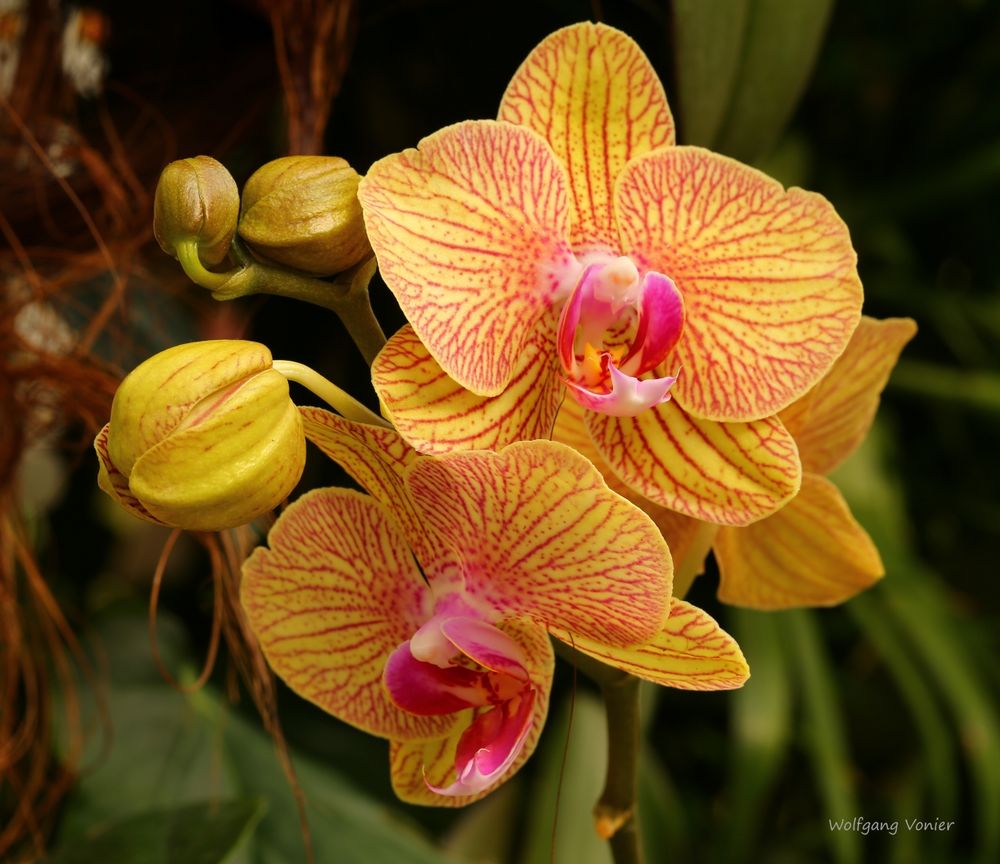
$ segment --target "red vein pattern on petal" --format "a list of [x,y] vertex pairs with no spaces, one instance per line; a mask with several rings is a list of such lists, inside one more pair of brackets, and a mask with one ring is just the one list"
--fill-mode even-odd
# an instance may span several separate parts
[[515,365],[512,377],[503,393],[493,397],[477,396],[449,377],[419,340],[411,327],[406,325],[392,337],[377,357],[372,368],[373,383],[401,434],[421,452],[432,454],[446,453],[454,450],[499,449],[514,441],[548,438],[563,394],[554,349],[554,316],[548,312],[531,335]]
[[554,663],[554,656],[548,635],[544,629],[529,621],[507,621],[501,628],[514,638],[526,652],[529,676],[535,688],[532,726],[520,752],[508,770],[490,786],[476,794],[467,796],[446,796],[437,794],[426,786],[428,782],[439,787],[448,787],[455,779],[455,761],[458,742],[472,720],[473,712],[468,710],[456,716],[460,718],[451,734],[428,741],[391,742],[390,763],[393,787],[399,798],[409,803],[428,806],[460,807],[481,799],[514,775],[534,752],[547,716]]
[[592,462],[600,472],[611,490],[621,495],[649,515],[663,535],[670,549],[672,558],[678,562],[684,562],[692,545],[700,523],[696,520],[647,499],[622,481],[609,467],[588,432],[585,420],[585,410],[575,400],[567,399],[562,402],[551,439],[572,447]]
[[480,452],[455,454],[420,461],[406,479],[414,502],[432,528],[441,535],[458,557],[454,567],[463,571],[466,592],[503,614],[526,614],[541,624],[562,627],[614,644],[641,642],[659,630],[668,610],[672,573],[670,553],[657,528],[647,516],[608,488],[595,467],[571,448],[548,441],[514,443],[498,453]]
[[748,423],[722,423],[694,418],[671,401],[632,417],[615,417],[588,411],[585,418],[592,440],[611,470],[628,486],[655,503],[700,520],[729,525],[746,525],[778,509],[798,491],[802,473],[795,441],[775,416]]
[[394,706],[382,684],[383,670],[391,653],[417,630],[430,613],[431,596],[397,527],[376,500],[349,489],[319,489],[306,493],[286,509],[268,535],[269,548],[257,548],[244,564],[241,601],[270,666],[296,693],[341,719],[371,734],[397,739],[427,739],[453,728],[457,715],[418,718]]
[[421,564],[426,567],[432,566],[439,554],[439,544],[415,510],[404,482],[404,476],[408,466],[421,457],[394,429],[363,424],[348,420],[327,410],[315,407],[300,407],[306,437],[343,468],[350,476],[383,505],[396,521]]
[[611,200],[615,181],[630,159],[674,143],[674,125],[662,85],[645,55],[629,36],[613,28],[587,22],[566,27],[550,35],[533,50],[515,74],[503,96],[498,119],[528,127],[543,135],[568,171],[573,212],[572,241],[575,248],[617,246]]
[[885,573],[879,553],[864,529],[857,523],[836,486],[824,477],[806,472],[800,493],[781,511],[747,528],[720,530],[713,547],[720,570],[719,599],[726,603],[760,609],[778,609],[834,605],[843,602],[876,582]]
[[699,147],[674,147],[631,162],[621,177],[616,192],[616,210],[624,251],[672,279],[685,299],[685,330],[666,367],[683,369],[674,391],[676,400],[697,417],[726,421],[750,421],[779,412],[816,382],[844,349],[859,320],[863,293],[856,269],[856,257],[846,225],[822,196],[795,188],[785,191],[780,184],[757,170]]
[[565,172],[542,137],[527,129],[493,121],[468,121],[445,128],[421,141],[419,147],[377,161],[358,187],[367,229],[382,275],[417,334],[441,367],[462,385],[480,395],[497,395],[507,385],[530,333],[561,288],[567,269],[577,265],[566,243],[569,228]]
[[732,689],[742,686],[749,677],[749,669],[738,643],[704,611],[676,597],[671,604],[670,615],[663,630],[652,639],[641,645],[619,648],[604,645],[561,631],[551,630],[553,636],[596,659],[643,679],[665,686],[689,690],[713,690]]
[[145,521],[159,525],[167,524],[152,515],[131,491],[127,477],[119,471],[111,460],[108,448],[108,437],[110,424],[106,424],[95,438],[94,445],[100,464],[98,479],[98,484],[101,489],[132,515]]
[[830,472],[855,450],[867,434],[876,413],[882,392],[903,348],[916,333],[916,323],[910,319],[893,319],[877,320],[864,315],[847,348],[824,378],[803,397],[781,412],[781,420],[796,438],[805,469],[822,475]]

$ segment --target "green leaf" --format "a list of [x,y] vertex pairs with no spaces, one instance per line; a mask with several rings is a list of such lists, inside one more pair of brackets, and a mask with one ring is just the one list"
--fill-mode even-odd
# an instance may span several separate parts
[[[834,820],[851,819],[861,813],[850,778],[848,751],[841,713],[832,679],[830,662],[823,649],[814,614],[808,610],[796,610],[774,615],[773,622],[782,628],[795,658],[803,701],[806,743],[827,817]],[[861,861],[862,853],[859,834],[853,832],[831,830],[827,838],[836,864],[856,864]]]
[[47,864],[95,864],[99,862],[124,864],[221,864],[252,830],[264,810],[260,800],[247,799],[221,802],[209,801],[173,808],[141,812],[93,831],[59,849],[46,859]]
[[913,553],[901,483],[885,467],[892,438],[884,421],[877,421],[864,444],[833,474],[857,516],[873,536],[885,562],[888,575],[878,588],[878,595],[895,626],[906,637],[906,652],[920,664],[920,674],[934,684],[954,718],[951,734],[956,736],[963,750],[974,791],[972,797],[977,843],[975,862],[995,862],[1000,854],[1000,822],[995,818],[1000,809],[1000,708],[981,660],[967,638],[968,617],[953,613],[948,593],[938,576],[928,570]]
[[742,57],[750,0],[673,0],[673,27],[680,129],[683,143],[712,148],[730,104]]
[[685,801],[672,782],[664,764],[648,741],[642,742],[643,750],[639,764],[638,825],[646,862],[694,860],[688,828]]
[[753,0],[750,7],[740,66],[736,77],[728,112],[716,140],[714,149],[747,162],[752,162],[764,156],[777,142],[803,93],[819,52],[834,0]]
[[[98,625],[107,654],[120,658],[111,663],[112,681],[106,701],[113,733],[103,749],[99,735],[91,738],[92,751],[84,757],[85,769],[63,811],[57,841],[65,849],[83,842],[95,830],[149,810],[205,801],[222,801],[238,796],[265,801],[268,810],[249,844],[239,850],[240,861],[255,864],[286,864],[305,860],[302,834],[293,796],[275,753],[273,742],[262,729],[230,709],[210,687],[189,695],[177,692],[160,680],[149,655],[145,615],[116,615]],[[442,864],[446,859],[394,808],[377,803],[359,791],[331,767],[306,758],[294,758],[307,806],[317,862],[346,864]],[[181,677],[192,678],[194,666],[185,654],[174,623],[164,614],[160,623],[162,648],[169,649],[171,666]],[[97,713],[93,698],[83,698],[84,726],[95,729]],[[388,759],[370,770],[388,771]],[[336,732],[339,722],[329,717],[330,732]],[[119,863],[114,857],[95,861]]]
[[789,663],[780,642],[773,615],[735,608],[728,611],[730,625],[750,664],[752,676],[745,686],[731,693],[731,707],[733,756],[731,761],[730,808],[727,819],[726,860],[733,863],[756,859],[756,849],[759,838],[768,831],[762,820],[763,812],[787,754],[791,728],[791,700]]
[[510,859],[517,833],[516,826],[520,801],[523,791],[523,777],[518,775],[488,796],[464,809],[442,842],[443,850],[457,859],[473,861],[477,864],[498,864]]
[[[611,852],[608,843],[599,838],[593,826],[592,811],[601,794],[606,770],[607,728],[603,705],[590,691],[580,689],[573,704],[568,699],[547,723],[536,759],[539,764],[530,799],[532,805],[527,818],[526,840],[522,855],[515,860],[522,864],[611,864]],[[569,729],[572,704],[572,725]]]
[[[922,768],[926,788],[930,790],[931,811],[939,818],[947,820],[955,817],[959,792],[958,768],[953,737],[924,669],[900,635],[885,604],[884,585],[877,590],[861,595],[848,604],[847,608],[880,655],[908,708],[909,716],[919,735],[923,752]],[[907,814],[911,819],[919,810],[914,808]],[[919,776],[914,778],[914,784],[919,782]]]
[[[307,809],[316,862],[342,864],[442,864],[449,860],[392,808],[378,804],[358,791],[330,767],[297,755],[294,760],[299,781],[308,804]],[[272,741],[260,730],[246,720],[230,712],[208,691],[201,694],[205,711],[218,716],[227,751],[226,766],[237,787],[246,794],[259,795],[268,802],[268,813],[254,834],[252,860],[256,864],[282,864],[304,860],[304,845],[294,798],[278,762]],[[373,765],[371,770],[388,771],[388,758],[384,764]]]
[[[80,678],[82,727],[96,731],[88,737],[81,775],[63,811],[58,836],[63,843],[85,836],[95,827],[152,809],[176,806],[209,799],[227,799],[234,796],[234,784],[220,771],[221,739],[189,699],[163,682],[152,660],[145,612],[136,608],[109,613],[97,623],[97,636],[107,660],[110,683],[102,707],[84,679]],[[159,624],[161,657],[179,677],[193,677],[194,669],[180,624],[163,614]],[[65,757],[68,745],[64,728],[56,732],[56,752]],[[104,736],[101,719],[110,724]]]

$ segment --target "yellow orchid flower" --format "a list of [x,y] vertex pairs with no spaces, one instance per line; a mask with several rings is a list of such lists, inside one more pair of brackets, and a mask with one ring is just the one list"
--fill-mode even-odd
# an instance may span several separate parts
[[373,365],[373,381],[397,428],[423,452],[501,447],[513,440],[548,437],[565,393],[582,407],[589,434],[604,459],[631,489],[659,505],[719,524],[744,525],[761,518],[791,499],[800,486],[801,467],[793,438],[776,415],[815,384],[844,349],[860,317],[862,292],[848,230],[824,197],[798,189],[787,189],[758,171],[698,147],[675,146],[673,121],[662,87],[646,57],[630,38],[611,27],[586,23],[558,30],[531,52],[508,86],[496,121],[468,121],[444,128],[410,150],[377,161],[358,187],[368,233],[383,276],[411,323],[393,337]]
[[797,441],[804,469],[801,491],[779,511],[747,527],[714,527],[658,506],[625,489],[590,442],[580,412],[567,402],[560,413],[553,437],[576,448],[595,462],[613,488],[627,495],[656,521],[678,559],[688,559],[686,579],[694,577],[711,545],[720,570],[719,598],[729,604],[765,609],[837,605],[876,582],[884,573],[879,553],[863,528],[857,523],[835,485],[824,476],[849,456],[863,440],[874,418],[881,393],[903,347],[916,333],[916,324],[910,319],[878,320],[864,316],[845,351],[818,384],[779,415]]
[[256,550],[243,566],[242,603],[270,665],[293,690],[342,720],[389,741],[393,789],[407,802],[458,807],[482,797],[513,774],[533,752],[546,716],[554,664],[549,632],[603,661],[660,684],[690,689],[720,689],[740,686],[749,674],[738,646],[701,610],[670,597],[672,561],[661,535],[645,515],[608,489],[594,466],[570,448],[547,441],[519,442],[498,452],[478,451],[431,457],[418,455],[393,429],[356,423],[317,408],[302,408],[306,434],[371,493],[339,489],[314,490],[287,507],[270,532],[267,547]]

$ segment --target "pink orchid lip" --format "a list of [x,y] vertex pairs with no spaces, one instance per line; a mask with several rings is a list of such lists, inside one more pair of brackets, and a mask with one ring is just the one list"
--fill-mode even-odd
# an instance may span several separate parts
[[533,725],[534,689],[527,686],[519,695],[498,705],[478,716],[462,736],[456,750],[457,781],[445,787],[434,786],[425,778],[425,782],[429,789],[437,794],[450,797],[472,795],[483,791],[499,779],[511,766],[521,751]]
[[676,381],[676,376],[670,376],[643,380],[624,374],[610,361],[610,355],[605,354],[602,359],[607,366],[612,383],[611,391],[606,393],[597,393],[564,378],[563,380],[573,398],[585,408],[613,416],[632,416],[671,399],[669,391]]
[[449,714],[471,707],[478,707],[490,704],[490,690],[485,685],[483,672],[456,665],[445,668],[415,658],[411,651],[411,643],[407,641],[398,646],[389,657],[383,672],[383,682],[390,697],[397,706],[409,713],[421,716],[431,716]]
[[[479,711],[461,737],[456,752],[456,781],[449,786],[439,788],[427,783],[428,787],[439,794],[450,796],[475,794],[488,786],[507,770],[520,751],[532,726],[535,692],[526,669],[527,659],[521,646],[508,635],[488,622],[469,616],[435,617],[420,629],[424,632],[429,626],[440,633],[451,647],[452,654],[447,665],[440,665],[441,649],[434,646],[432,662],[413,655],[413,640],[402,643],[390,655],[383,672],[383,682],[392,701],[404,711],[421,716],[446,715],[471,708]],[[477,668],[469,668],[470,660]]]
[[[648,408],[669,400],[669,391],[677,377],[670,376],[640,380],[639,376],[654,369],[664,361],[679,339],[683,327],[684,313],[682,297],[671,279],[654,271],[647,271],[640,281],[638,269],[630,259],[623,257],[589,265],[562,310],[557,337],[557,346],[566,384],[573,398],[586,408],[615,416],[633,416]],[[609,331],[634,326],[634,333],[626,351],[618,338],[617,355],[605,347]],[[581,341],[585,347],[582,357],[576,348]],[[634,324],[625,316],[635,316]]]

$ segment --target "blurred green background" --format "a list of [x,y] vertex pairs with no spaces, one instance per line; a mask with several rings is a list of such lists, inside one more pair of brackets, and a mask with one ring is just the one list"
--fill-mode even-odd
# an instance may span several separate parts
[[[888,575],[880,586],[839,609],[762,614],[721,607],[711,566],[690,595],[737,636],[751,664],[753,680],[735,695],[646,691],[641,826],[649,862],[992,862],[1000,860],[1000,675],[998,669],[1000,490],[1000,3],[987,1],[641,0],[501,2],[361,1],[348,66],[330,118],[324,147],[364,171],[373,160],[460,119],[492,117],[509,76],[539,39],[561,26],[597,15],[636,38],[663,77],[683,142],[710,146],[829,197],[852,230],[870,315],[915,317],[921,329],[894,373],[869,442],[834,476],[882,552]],[[165,684],[150,657],[146,623],[150,578],[166,532],[128,522],[95,489],[96,459],[68,445],[93,432],[76,420],[49,449],[57,455],[21,465],[22,508],[42,572],[94,660],[96,676],[80,678],[87,746],[73,789],[42,827],[56,862],[289,862],[306,860],[295,804],[273,749],[224,649],[207,688],[185,696]],[[309,806],[312,840],[319,862],[608,862],[609,853],[591,832],[589,813],[602,785],[603,718],[587,680],[559,668],[550,722],[537,755],[500,793],[462,812],[426,811],[398,804],[389,790],[386,748],[281,690],[280,717]],[[281,94],[268,19],[250,2],[117,3],[95,4],[110,23],[110,82],[103,97],[58,105],[61,115],[100,150],[115,123],[139,183],[150,189],[169,158],[206,153],[222,159],[241,183],[259,164],[286,152]],[[101,360],[122,371],[165,345],[202,336],[243,334],[269,343],[275,355],[310,364],[374,405],[362,363],[334,317],[278,299],[244,301],[223,312],[180,278],[147,236],[123,303],[95,348]],[[210,641],[213,596],[207,557],[195,543],[182,541],[167,570],[159,611],[159,645],[164,662],[182,682],[195,679]],[[113,288],[109,277],[69,285],[51,304],[70,326],[81,326]],[[71,244],[28,207],[12,212],[6,194],[3,212],[29,250]],[[92,243],[55,183],[49,183],[63,232]],[[376,280],[372,299],[388,333],[403,322],[388,291]],[[831,820],[899,821],[898,831],[832,830]],[[313,452],[303,486],[344,479]],[[16,813],[17,787],[0,786],[0,823]],[[905,820],[953,821],[948,831],[908,830]],[[52,747],[65,755],[72,735],[57,721]],[[7,854],[13,862],[37,858],[31,840]],[[66,714],[55,675],[55,717]],[[5,277],[19,266],[5,255]]]

